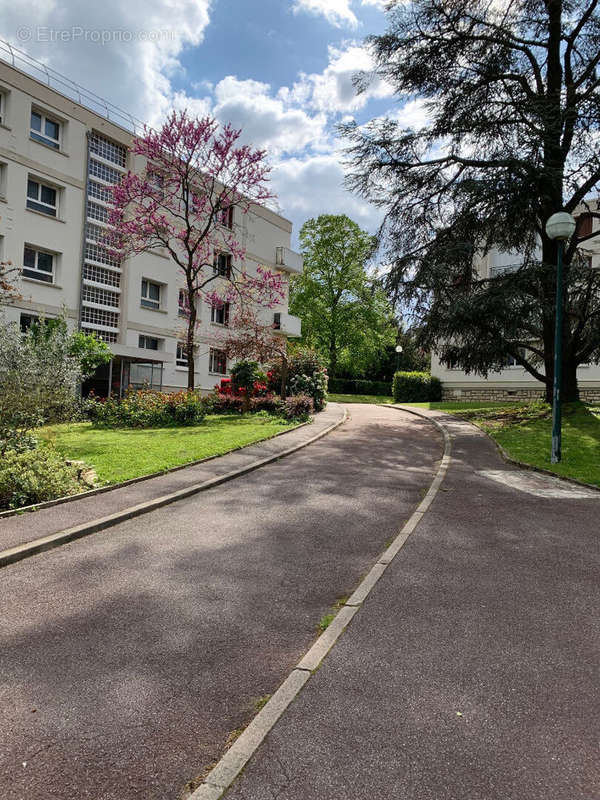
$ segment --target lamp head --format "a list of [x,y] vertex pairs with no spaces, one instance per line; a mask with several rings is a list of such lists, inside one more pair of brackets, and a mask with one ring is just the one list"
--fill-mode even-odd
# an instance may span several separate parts
[[399,354],[403,352],[403,349],[401,345],[397,345],[395,349],[395,351],[398,355]]
[[547,222],[545,227],[546,233],[551,240],[567,240],[572,236],[576,228],[576,222],[573,216],[566,212],[557,212],[550,217]]

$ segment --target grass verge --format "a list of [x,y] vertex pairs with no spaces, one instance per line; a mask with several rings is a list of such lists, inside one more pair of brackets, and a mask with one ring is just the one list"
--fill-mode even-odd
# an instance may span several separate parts
[[511,458],[529,465],[548,470],[560,476],[571,478],[600,487],[600,406],[588,406],[582,403],[564,404],[563,409],[562,438],[562,461],[558,464],[550,464],[551,442],[551,407],[544,403],[472,403],[426,403],[410,405],[436,409],[453,413],[476,424],[500,444]]
[[221,455],[230,451],[271,437],[283,431],[292,429],[297,426],[277,417],[251,415],[243,416],[223,414],[207,416],[202,425],[182,428],[124,429],[95,428],[88,422],[47,426],[38,430],[38,434],[69,459],[82,460],[94,468],[101,484],[116,483],[162,471],[194,461],[213,456]]

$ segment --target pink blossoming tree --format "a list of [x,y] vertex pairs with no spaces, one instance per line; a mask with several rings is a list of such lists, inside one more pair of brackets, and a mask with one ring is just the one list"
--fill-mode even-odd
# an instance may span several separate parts
[[263,364],[275,361],[281,361],[281,378],[280,395],[282,399],[286,399],[286,391],[288,371],[288,344],[286,336],[277,333],[273,325],[262,320],[258,304],[243,302],[235,305],[229,329],[221,334],[219,346],[226,351],[228,357],[236,359],[253,359]]
[[246,273],[244,264],[245,249],[237,233],[233,212],[246,214],[254,203],[262,203],[271,198],[268,186],[269,168],[265,160],[265,151],[240,144],[240,132],[227,125],[221,128],[213,118],[194,119],[185,111],[173,111],[159,131],[145,129],[144,134],[133,141],[131,151],[144,159],[144,168],[128,173],[113,189],[113,207],[109,220],[113,228],[111,243],[125,256],[151,251],[159,251],[169,256],[172,266],[182,274],[185,287],[181,309],[186,322],[185,347],[188,364],[188,389],[194,390],[194,353],[200,301],[218,306],[234,301],[238,309],[245,309],[250,302],[272,309],[286,297],[286,283],[280,274],[259,267],[256,277]]

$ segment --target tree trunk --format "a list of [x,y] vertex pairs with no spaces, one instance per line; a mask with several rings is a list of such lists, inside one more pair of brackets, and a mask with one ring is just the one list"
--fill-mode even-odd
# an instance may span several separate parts
[[194,343],[197,314],[195,301],[196,299],[192,284],[188,282],[188,298],[189,312],[186,342],[186,352],[188,363],[188,380],[187,387],[188,391],[193,391],[195,387]]
[[287,396],[287,381],[289,372],[287,358],[282,358],[281,373],[281,377],[280,396],[282,400],[285,400]]
[[579,400],[579,394],[577,378],[577,367],[571,359],[568,363],[563,362],[562,388],[561,393],[562,402],[567,403],[574,402]]
[[337,347],[335,339],[331,339],[329,351],[330,353],[329,366],[329,376],[332,378],[336,377],[337,367]]

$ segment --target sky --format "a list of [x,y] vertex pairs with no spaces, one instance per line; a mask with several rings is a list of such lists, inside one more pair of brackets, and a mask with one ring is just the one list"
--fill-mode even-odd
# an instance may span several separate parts
[[199,116],[208,113],[243,130],[244,139],[267,150],[272,169],[272,183],[280,212],[294,223],[294,246],[302,222],[321,213],[345,213],[370,232],[376,232],[382,213],[344,189],[343,145],[335,128],[340,121],[355,118],[360,124],[375,116],[404,115],[408,124],[420,115],[418,104],[398,100],[386,83],[376,78],[367,92],[357,96],[351,80],[357,70],[372,70],[372,61],[364,42],[365,36],[385,30],[384,0],[127,0],[106,0],[94,4],[73,0],[0,0],[1,22],[0,36],[25,52],[151,125],[156,126],[172,108],[187,108]]

